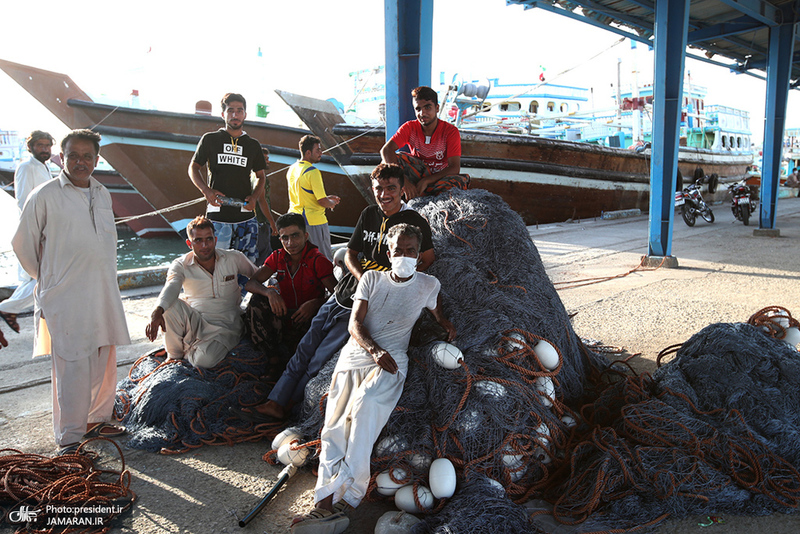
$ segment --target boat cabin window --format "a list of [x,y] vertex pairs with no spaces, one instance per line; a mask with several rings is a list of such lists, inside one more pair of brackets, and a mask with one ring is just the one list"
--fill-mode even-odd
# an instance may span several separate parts
[[560,106],[560,111],[563,112],[567,112],[569,111],[569,107],[567,103],[562,103]]
[[539,105],[538,101],[534,100],[530,102],[529,108],[529,112],[535,114],[537,114]]
[[735,148],[734,136],[730,136],[729,140],[729,144],[730,148]]
[[553,112],[555,109],[555,103],[551,101],[547,103],[547,109],[549,112]]
[[727,144],[727,139],[725,136],[721,136],[721,143],[723,148],[726,148]]
[[507,101],[500,104],[500,111],[506,111],[513,112],[520,111],[521,107],[520,103],[518,102]]

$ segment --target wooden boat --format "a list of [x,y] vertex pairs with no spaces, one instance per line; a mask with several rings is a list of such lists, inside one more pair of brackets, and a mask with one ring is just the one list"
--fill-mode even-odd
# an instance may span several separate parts
[[[471,175],[471,188],[482,188],[501,196],[529,225],[602,216],[603,212],[636,208],[646,212],[649,208],[650,169],[651,157],[650,150],[637,151],[588,143],[516,134],[462,129],[462,171]],[[386,135],[382,127],[345,124],[337,109],[329,102],[278,91],[279,95],[289,104],[312,131],[330,145],[343,144],[349,148],[349,152],[331,151],[332,155],[347,173],[353,176],[367,174],[380,160],[379,152]],[[679,171],[689,179],[699,167],[705,175],[718,174],[722,183],[742,179],[753,157],[749,154],[681,146],[679,156]],[[725,188],[721,188],[709,198],[723,198]]]
[[[200,194],[188,178],[187,169],[201,135],[224,126],[222,118],[208,115],[149,110],[96,103],[66,75],[1,60],[0,67],[63,122],[71,128],[90,128],[103,136],[102,157],[156,210],[164,210],[156,217],[163,217],[175,231],[181,231],[192,218],[204,212],[205,204]],[[246,132],[270,150],[271,169],[270,176],[272,208],[282,214],[289,208],[285,171],[275,168],[289,165],[297,160],[299,139],[311,131],[249,120],[243,126]],[[342,197],[342,205],[328,215],[332,230],[352,228],[370,196],[367,184],[354,185],[339,165],[327,155],[317,167],[321,169],[328,192]]]

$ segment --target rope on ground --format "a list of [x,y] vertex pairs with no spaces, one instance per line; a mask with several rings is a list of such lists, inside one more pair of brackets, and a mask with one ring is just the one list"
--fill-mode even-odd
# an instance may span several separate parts
[[[42,455],[26,453],[13,449],[0,449],[0,502],[13,504],[2,517],[4,521],[9,522],[9,515],[21,505],[26,505],[38,511],[36,516],[23,531],[43,534],[77,532],[105,533],[111,530],[111,522],[115,517],[131,508],[137,497],[130,487],[131,474],[125,467],[125,460],[119,445],[106,438],[99,437],[83,441],[75,453],[50,458]],[[66,528],[56,522],[53,526],[45,527],[58,513],[58,507],[84,508],[102,507],[102,526],[91,529],[79,528]],[[102,466],[98,468],[106,449],[99,456],[86,445],[111,443],[120,457],[121,467],[117,470]]]
[[639,265],[626,272],[619,274],[600,277],[596,277],[574,280],[570,280],[558,282],[553,282],[553,284],[559,290],[575,288],[613,280],[625,277],[635,272],[642,271],[654,271],[662,267],[666,260],[665,256],[658,265],[653,267],[647,267],[644,265],[645,257],[642,257]]

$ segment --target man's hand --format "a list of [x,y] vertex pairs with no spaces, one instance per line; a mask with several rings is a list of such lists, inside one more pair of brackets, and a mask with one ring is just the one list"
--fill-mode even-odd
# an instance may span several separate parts
[[2,331],[0,329],[0,348],[9,346],[8,345],[8,343]]
[[256,197],[252,195],[248,195],[244,200],[245,204],[244,208],[249,211],[254,211],[257,200],[257,197]]
[[316,299],[312,299],[301,304],[291,317],[293,322],[300,323],[305,323],[311,320],[316,314],[319,308],[316,304]]
[[392,374],[396,374],[398,370],[398,367],[393,357],[386,351],[382,349],[372,356],[377,365],[388,372]]
[[271,234],[274,236],[278,236],[278,230],[276,224],[274,220],[270,220],[269,222],[271,230]]
[[416,185],[412,183],[407,179],[403,188],[403,192],[407,201],[409,201],[419,196],[418,189]]
[[272,289],[268,288],[267,293],[267,297],[269,301],[271,310],[273,314],[277,317],[283,317],[287,313],[288,309],[282,297],[279,293]]
[[456,336],[456,329],[452,323],[449,320],[442,318],[442,320],[438,321],[440,325],[447,331],[448,336],[447,341],[450,342],[454,340]]
[[203,192],[205,198],[209,205],[220,207],[221,203],[219,199],[220,196],[224,196],[223,193],[217,190],[209,188],[208,190]]
[[151,313],[151,322],[146,327],[146,336],[152,343],[157,337],[159,332],[159,328],[166,333],[166,327],[163,315],[164,310],[159,306]]

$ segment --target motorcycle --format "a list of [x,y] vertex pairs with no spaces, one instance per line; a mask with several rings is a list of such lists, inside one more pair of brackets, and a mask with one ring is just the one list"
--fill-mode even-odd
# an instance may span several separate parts
[[686,224],[690,227],[695,226],[696,217],[699,215],[709,223],[713,223],[715,219],[712,209],[703,199],[700,191],[701,185],[705,180],[699,177],[694,183],[684,187],[682,191],[677,191],[675,195],[675,207],[680,206],[683,219]]
[[752,213],[756,213],[757,201],[751,189],[743,180],[728,186],[731,196],[731,209],[736,219],[742,221],[745,226],[749,226],[749,220]]

